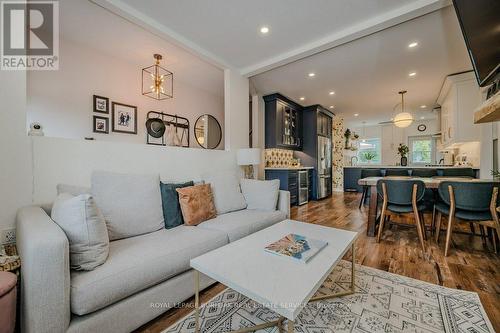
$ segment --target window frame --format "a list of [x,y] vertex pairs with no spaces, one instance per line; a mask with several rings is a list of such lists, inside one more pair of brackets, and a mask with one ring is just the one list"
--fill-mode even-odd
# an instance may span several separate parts
[[[357,164],[360,165],[381,165],[383,160],[382,157],[382,142],[381,138],[377,137],[373,137],[371,138],[367,138],[359,139],[358,149],[356,154],[357,160]],[[361,145],[363,140],[368,141],[373,140],[377,140],[376,146],[375,148],[378,155],[378,161],[368,162],[363,162],[360,157],[360,153],[362,152]]]
[[[416,136],[409,136],[408,139],[408,146],[409,150],[408,157],[408,161],[410,165],[420,166],[424,166],[430,164],[434,164],[435,159],[436,155],[437,146],[436,139],[431,135],[418,135]],[[429,162],[414,162],[413,157],[413,145],[415,141],[422,141],[424,140],[430,140],[431,143],[430,160]]]

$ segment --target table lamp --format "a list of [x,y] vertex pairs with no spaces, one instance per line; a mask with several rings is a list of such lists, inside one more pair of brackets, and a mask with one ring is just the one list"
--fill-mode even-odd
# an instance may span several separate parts
[[238,165],[245,167],[245,178],[250,179],[254,179],[254,165],[259,165],[261,162],[261,149],[257,148],[246,148],[242,149],[238,149],[237,154],[237,161]]

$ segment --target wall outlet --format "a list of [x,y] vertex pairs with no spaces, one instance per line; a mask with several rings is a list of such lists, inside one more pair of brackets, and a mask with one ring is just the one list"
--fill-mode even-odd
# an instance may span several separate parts
[[15,243],[16,239],[16,229],[5,229],[0,231],[0,244],[2,244]]

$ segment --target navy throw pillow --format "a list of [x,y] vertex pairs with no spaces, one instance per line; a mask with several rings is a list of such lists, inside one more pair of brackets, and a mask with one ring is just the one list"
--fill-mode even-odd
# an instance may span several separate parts
[[161,194],[162,200],[162,204],[165,226],[166,229],[168,229],[184,224],[178,196],[176,189],[195,185],[193,181],[182,183],[177,184],[169,183],[160,183]]

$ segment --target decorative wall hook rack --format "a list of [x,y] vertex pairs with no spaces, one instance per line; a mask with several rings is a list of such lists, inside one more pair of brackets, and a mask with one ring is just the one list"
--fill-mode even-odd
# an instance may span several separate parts
[[[165,113],[158,111],[149,111],[147,114],[147,119],[145,120],[156,118],[161,119],[167,128],[164,134],[161,138],[152,138],[148,133],[147,138],[147,144],[155,145],[159,145],[166,146],[166,144],[179,146],[184,147],[190,147],[190,123],[187,118],[175,115]],[[173,135],[171,134],[175,135],[175,141],[178,141],[179,144],[168,143],[168,135]],[[175,131],[175,133],[170,133],[169,129]]]

